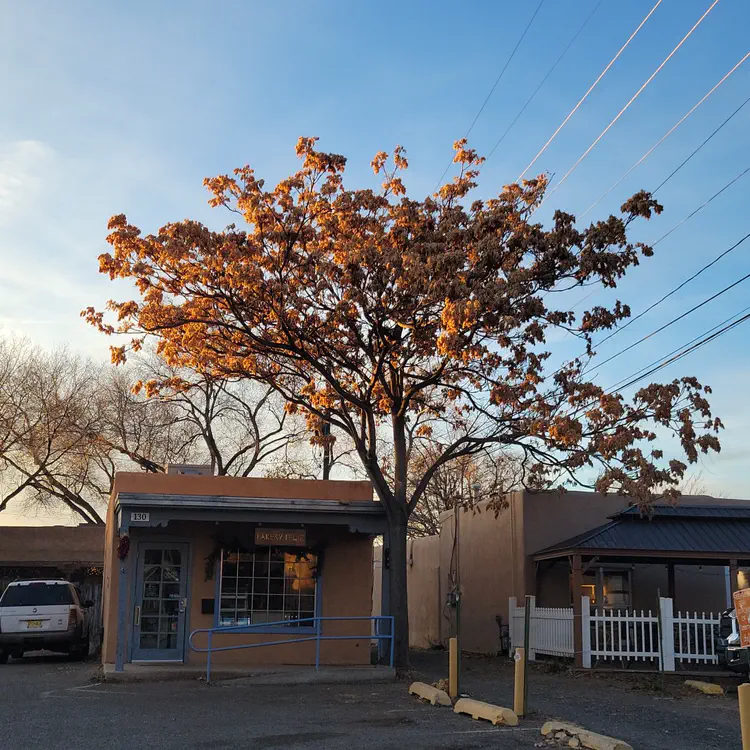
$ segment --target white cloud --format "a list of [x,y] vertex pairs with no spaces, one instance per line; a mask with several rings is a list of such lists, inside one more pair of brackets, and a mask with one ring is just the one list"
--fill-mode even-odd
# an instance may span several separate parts
[[0,147],[0,226],[18,218],[19,214],[25,215],[33,211],[37,199],[45,184],[45,176],[55,158],[55,151],[44,142],[33,140],[23,140],[8,143]]

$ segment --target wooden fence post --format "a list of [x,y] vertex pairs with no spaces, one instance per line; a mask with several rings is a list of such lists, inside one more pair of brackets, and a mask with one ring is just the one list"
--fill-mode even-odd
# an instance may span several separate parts
[[581,634],[581,664],[583,668],[591,669],[591,640],[590,617],[590,600],[588,596],[581,596],[581,616],[580,620]]
[[538,643],[538,634],[539,626],[536,617],[536,596],[526,596],[526,605],[529,609],[530,634],[529,643],[528,660],[532,661],[536,661],[536,652],[535,648]]
[[669,598],[660,597],[659,603],[660,607],[661,625],[661,641],[660,645],[662,657],[663,670],[666,672],[675,672],[674,624],[673,600]]

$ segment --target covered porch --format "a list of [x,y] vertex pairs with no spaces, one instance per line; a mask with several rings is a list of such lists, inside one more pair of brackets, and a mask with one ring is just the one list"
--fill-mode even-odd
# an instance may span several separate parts
[[[750,562],[750,508],[731,506],[681,506],[657,505],[645,516],[634,506],[612,516],[610,522],[533,554],[535,594],[539,607],[573,607],[573,649],[576,665],[581,667],[591,649],[587,639],[596,639],[609,627],[609,640],[617,640],[624,627],[627,649],[638,650],[637,643],[650,642],[640,652],[660,655],[661,650],[647,630],[657,630],[660,617],[679,620],[689,617],[691,628],[676,625],[675,640],[712,638],[721,612],[731,606],[733,592],[748,585],[745,568]],[[625,628],[628,619],[638,618],[641,635],[634,635],[632,625]],[[714,652],[707,645],[700,653],[713,661]]]

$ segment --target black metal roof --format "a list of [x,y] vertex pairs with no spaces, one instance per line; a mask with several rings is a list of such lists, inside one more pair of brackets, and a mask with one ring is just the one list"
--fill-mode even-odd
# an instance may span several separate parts
[[677,507],[659,506],[650,517],[643,517],[638,508],[629,508],[613,517],[610,522],[536,552],[534,557],[538,559],[561,556],[565,553],[593,551],[615,554],[619,552],[652,553],[657,556],[661,553],[669,554],[684,553],[685,557],[693,555],[715,555],[725,557],[750,558],[750,509],[742,507],[688,506]]
[[680,518],[710,518],[733,519],[750,519],[750,503],[746,506],[687,505],[653,505],[644,510],[635,505],[627,508],[609,517],[614,519],[623,516],[635,516],[649,518],[659,517]]

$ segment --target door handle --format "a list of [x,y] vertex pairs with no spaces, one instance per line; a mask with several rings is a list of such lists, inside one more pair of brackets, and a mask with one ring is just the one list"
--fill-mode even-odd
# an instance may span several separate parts
[[141,608],[140,606],[136,606],[134,612],[134,625],[138,626],[140,623]]
[[179,607],[179,613],[184,613],[186,610],[187,600],[188,599],[184,598],[180,600]]

